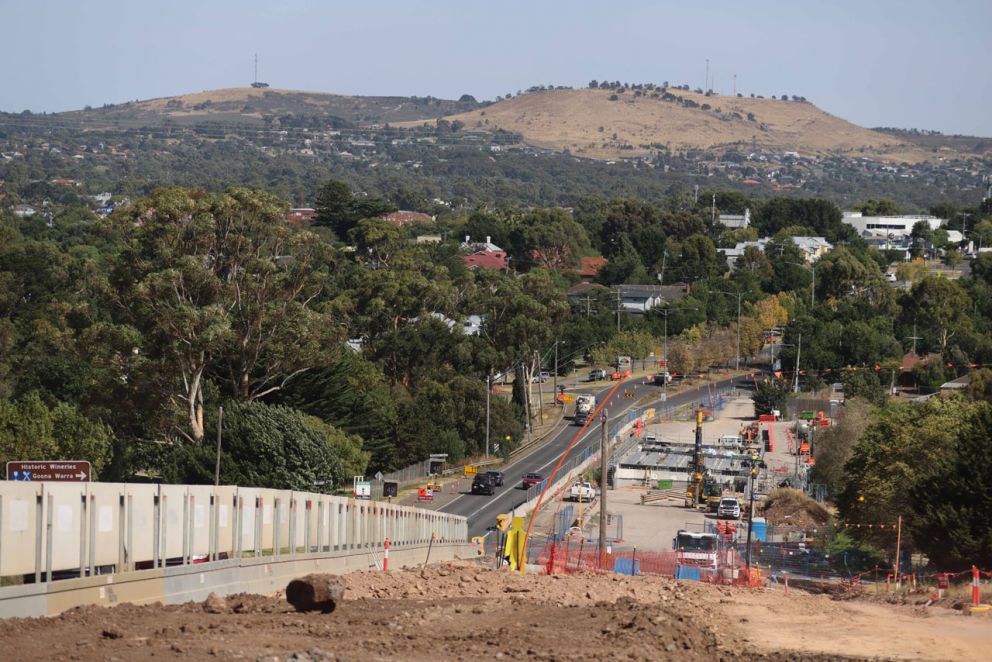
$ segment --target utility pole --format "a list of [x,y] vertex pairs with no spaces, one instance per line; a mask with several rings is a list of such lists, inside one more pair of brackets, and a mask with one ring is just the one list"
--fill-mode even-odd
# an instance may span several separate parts
[[490,369],[487,375],[486,409],[485,447],[485,457],[488,461],[489,456],[490,440],[490,414],[491,402],[492,380],[492,370]]
[[215,486],[219,486],[221,459],[222,429],[223,411],[223,407],[219,407],[218,410],[217,436],[216,453],[215,478]]
[[540,353],[536,350],[534,353],[536,359],[538,380],[539,402],[539,412],[541,424],[544,422],[543,405],[543,381],[541,361]]
[[750,583],[751,555],[751,548],[753,524],[754,494],[754,482],[758,469],[753,458],[750,474],[750,488],[748,518],[748,530],[746,548],[746,562],[748,583]]
[[558,363],[558,346],[560,341],[556,339],[554,349],[554,363],[553,386],[553,394],[557,406],[558,400],[558,372],[559,368]]
[[801,346],[802,334],[800,331],[798,338],[797,352],[795,366],[795,380],[794,393],[799,393],[799,372],[800,367]]
[[617,288],[617,332],[620,333],[621,321],[622,299],[622,293],[619,285]]
[[709,60],[707,57],[706,62],[706,75],[704,87],[704,94],[709,88]]
[[716,217],[715,198],[715,194],[713,192],[711,202],[711,225],[716,225]]
[[901,541],[901,515],[899,515],[897,522],[897,536],[896,553],[894,570],[895,574],[895,580],[897,588],[900,587],[900,563]]
[[733,96],[736,96],[736,83],[737,75],[735,72],[733,75]]
[[915,357],[916,353],[916,341],[923,338],[916,335],[917,331],[916,323],[914,321],[914,326],[913,335],[907,338],[912,340],[913,342],[912,348],[912,352]]
[[600,488],[599,537],[599,548],[601,563],[604,559],[604,555],[606,551],[607,539],[606,533],[607,523],[607,482],[608,462],[607,458],[608,442],[608,411],[604,408],[602,413],[601,422],[601,458],[600,467],[601,473]]
[[525,401],[525,406],[527,418],[528,431],[533,435],[533,428],[529,384],[527,380],[527,371],[525,362],[521,362],[521,375]]

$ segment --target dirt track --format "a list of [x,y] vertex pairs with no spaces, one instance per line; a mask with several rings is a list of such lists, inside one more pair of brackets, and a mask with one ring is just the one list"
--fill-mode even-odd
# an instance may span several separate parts
[[927,618],[912,609],[873,604],[834,602],[828,596],[791,595],[681,583],[655,577],[523,576],[485,571],[472,566],[444,566],[418,571],[349,574],[346,601],[332,615],[295,613],[281,597],[241,595],[178,606],[132,606],[76,609],[54,618],[0,620],[0,649],[21,659],[91,660],[182,659],[318,660],[431,660],[526,657],[542,660],[644,660],[795,659],[797,651],[806,660],[889,657],[907,659],[983,659],[992,644],[992,619],[971,619],[949,612]]

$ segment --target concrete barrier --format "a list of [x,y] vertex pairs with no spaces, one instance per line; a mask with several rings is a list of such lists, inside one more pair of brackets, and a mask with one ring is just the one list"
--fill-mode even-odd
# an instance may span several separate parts
[[314,493],[224,486],[163,485],[98,483],[40,483],[0,481],[0,575],[8,583],[24,584],[0,588],[0,617],[56,614],[81,604],[171,602],[201,599],[211,592],[275,591],[297,574],[312,572],[341,572],[377,566],[386,537],[390,540],[393,565],[421,561],[433,536],[437,560],[451,559],[459,545],[467,542],[467,521],[464,517],[416,508]]

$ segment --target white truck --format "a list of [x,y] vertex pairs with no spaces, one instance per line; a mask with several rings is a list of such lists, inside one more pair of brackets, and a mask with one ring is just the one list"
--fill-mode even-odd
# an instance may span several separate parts
[[590,482],[581,481],[581,482],[577,481],[572,485],[570,493],[570,499],[574,501],[592,501],[596,495],[596,491]]
[[577,395],[575,401],[575,414],[582,414],[591,415],[596,406],[596,397],[593,395]]

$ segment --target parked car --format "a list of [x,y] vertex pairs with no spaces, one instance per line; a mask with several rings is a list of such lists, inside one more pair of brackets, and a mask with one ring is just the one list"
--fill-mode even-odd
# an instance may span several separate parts
[[741,515],[741,508],[740,503],[736,497],[723,497],[720,501],[717,510],[717,516],[721,519],[739,519]]
[[897,281],[897,276],[895,272],[887,272],[886,274],[886,278],[888,282],[893,282],[893,283]]
[[594,369],[589,373],[588,380],[589,382],[603,380],[607,379],[609,375],[605,369]]
[[582,481],[583,482],[576,481],[571,488],[569,498],[574,501],[590,501],[594,499],[596,495],[596,491],[590,482]]
[[494,483],[497,487],[503,486],[505,478],[503,473],[499,471],[487,471],[486,473],[493,479]]
[[471,490],[472,494],[485,494],[491,496],[495,493],[496,484],[492,477],[487,473],[479,473],[474,476]]
[[540,484],[544,479],[543,475],[535,472],[531,472],[524,475],[522,482],[523,489],[528,489],[532,486]]
[[531,380],[532,383],[546,382],[547,380],[551,378],[550,372],[546,371],[542,371],[538,374],[532,375]]
[[652,433],[647,433],[644,437],[644,443],[649,444],[653,444],[658,442],[658,438],[656,434]]

